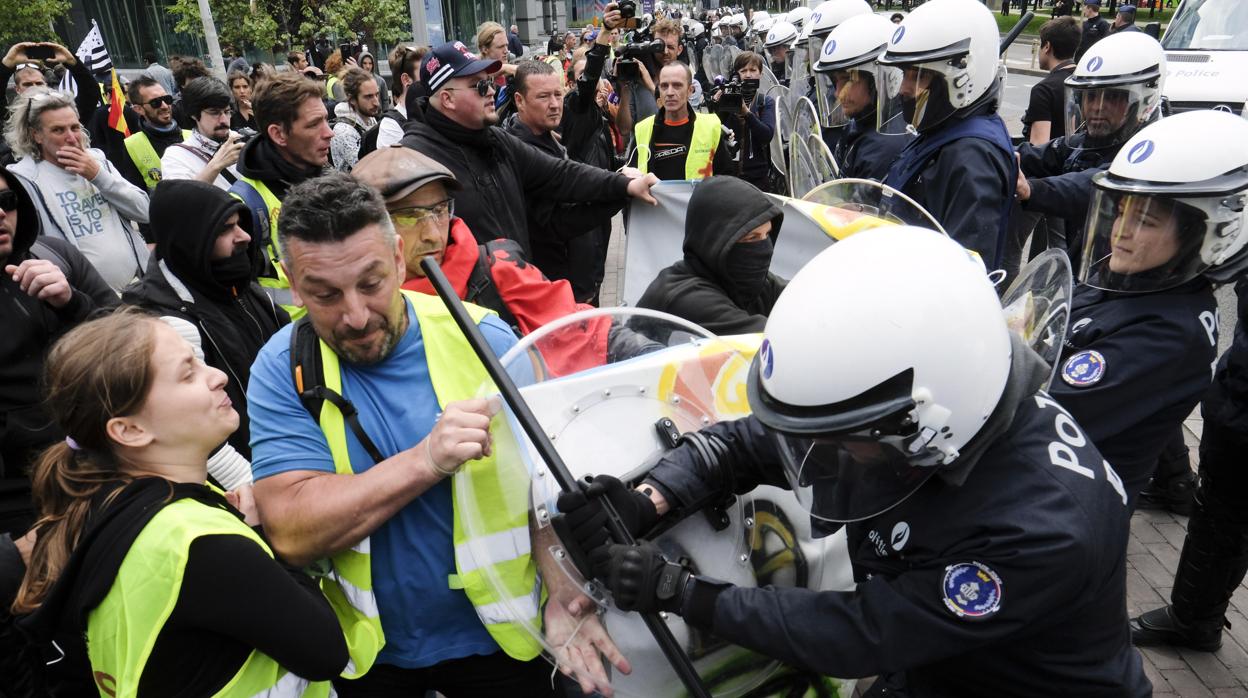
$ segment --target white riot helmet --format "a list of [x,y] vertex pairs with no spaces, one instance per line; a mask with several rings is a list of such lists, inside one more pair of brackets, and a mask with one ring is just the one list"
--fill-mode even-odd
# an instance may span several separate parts
[[903,81],[903,105],[906,121],[921,133],[932,129],[960,110],[971,107],[997,86],[998,78],[1000,34],[991,10],[977,0],[929,0],[915,9],[897,26],[880,64],[903,69],[911,78]]
[[767,33],[763,43],[764,47],[769,50],[781,46],[789,47],[793,44],[797,37],[797,29],[791,24],[785,21],[777,21]]
[[1122,146],[1108,170],[1093,177],[1095,192],[1090,206],[1080,276],[1084,283],[1109,290],[1143,292],[1173,288],[1202,274],[1218,284],[1233,281],[1248,265],[1248,121],[1229,113],[1201,109],[1168,117],[1143,128]]
[[[901,115],[900,90],[902,71],[894,67],[880,67],[876,60],[883,54],[896,27],[886,18],[873,14],[850,17],[830,33],[824,43],[818,61],[814,66],[818,109],[824,127],[844,126],[851,119],[873,118],[879,105],[883,104],[888,113],[877,120],[880,134],[899,135],[905,133],[905,122]],[[884,96],[877,93],[881,86],[885,91]]]
[[[980,259],[946,236],[927,229],[901,226],[872,229],[841,240],[817,255],[793,277],[775,305],[765,326],[763,343],[750,368],[746,391],[752,412],[776,437],[787,477],[798,499],[816,518],[836,522],[858,521],[878,514],[908,498],[942,466],[952,463],[994,412],[1010,376],[1012,345],[997,295]],[[846,328],[853,328],[853,341],[847,341]]]
[[739,28],[743,30],[746,26],[746,19],[744,14],[736,13],[727,18],[726,23],[729,27]]
[[688,31],[692,38],[696,39],[702,36],[706,31],[705,25],[701,22],[692,19],[689,24]]
[[810,8],[803,6],[799,6],[789,11],[786,16],[786,21],[795,26],[799,32],[803,29],[805,24],[811,16],[812,12]]
[[826,36],[836,27],[851,17],[866,14],[873,14],[870,5],[864,0],[829,0],[818,5],[813,11],[807,23],[808,35],[813,38],[817,38],[821,47]]
[[777,20],[768,16],[763,17],[754,19],[751,28],[751,33],[760,37],[765,37]]
[[1073,73],[1064,81],[1067,88],[1066,113],[1066,133],[1073,134],[1082,130],[1087,133],[1086,147],[1110,147],[1123,143],[1144,125],[1160,117],[1161,100],[1167,71],[1165,51],[1157,41],[1143,32],[1123,32],[1109,36],[1093,45],[1080,60]]

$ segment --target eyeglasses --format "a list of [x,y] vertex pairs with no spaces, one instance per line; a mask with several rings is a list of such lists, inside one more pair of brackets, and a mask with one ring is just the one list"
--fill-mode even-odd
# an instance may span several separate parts
[[211,117],[216,118],[224,116],[232,116],[234,109],[231,107],[226,107],[222,108],[207,108],[203,110],[203,113]]
[[449,219],[454,213],[454,201],[448,198],[431,206],[413,206],[395,210],[389,212],[393,222],[398,225],[405,226],[411,226],[421,224],[428,220],[444,221]]
[[18,196],[16,192],[12,190],[4,190],[0,192],[0,210],[7,212],[13,212],[18,208],[19,202]]
[[146,103],[146,106],[149,106],[153,108],[158,108],[161,106],[172,106],[174,102],[174,97],[171,95],[165,95],[153,99]]
[[447,86],[442,89],[452,90],[456,89],[475,90],[480,97],[485,97],[493,90],[494,86],[492,79],[488,78],[484,78],[466,87],[457,88],[452,86]]

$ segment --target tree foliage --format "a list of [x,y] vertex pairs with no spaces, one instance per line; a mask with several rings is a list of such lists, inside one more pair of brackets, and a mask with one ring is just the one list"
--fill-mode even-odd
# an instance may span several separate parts
[[[0,51],[6,51],[12,44],[25,41],[62,41],[52,27],[52,22],[67,15],[70,9],[70,0],[0,0]],[[76,47],[70,47],[71,51]]]
[[[250,46],[267,50],[278,46],[301,47],[311,38],[322,36],[338,39],[364,39],[374,41],[392,42],[411,35],[410,19],[406,0],[209,0],[221,46]],[[170,10],[177,18],[176,30],[202,37],[203,29],[198,0],[177,0]]]

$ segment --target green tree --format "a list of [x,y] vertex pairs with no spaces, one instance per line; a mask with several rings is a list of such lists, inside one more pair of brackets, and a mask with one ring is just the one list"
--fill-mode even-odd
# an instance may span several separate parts
[[[60,43],[65,40],[57,36],[52,27],[52,22],[68,14],[70,7],[70,0],[0,0],[0,51],[6,51],[12,44],[24,41],[55,41]],[[68,47],[72,52],[75,47]]]
[[[222,46],[248,46],[268,49],[278,46],[302,46],[308,38],[323,35],[341,38],[361,38],[390,42],[411,35],[410,20],[406,0],[211,0],[210,5]],[[204,35],[198,0],[177,0],[170,10],[178,19],[175,30],[198,36]],[[14,0],[0,0],[1,4]]]
[[411,36],[410,16],[408,12],[408,3],[403,0],[332,0],[324,3],[310,2],[304,4],[304,21],[300,26],[300,33],[306,36],[332,35],[337,37],[390,43]]

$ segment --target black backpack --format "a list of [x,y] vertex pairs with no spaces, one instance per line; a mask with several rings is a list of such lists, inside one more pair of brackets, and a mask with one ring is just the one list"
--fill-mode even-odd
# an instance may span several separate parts
[[377,140],[381,123],[386,118],[390,118],[397,122],[401,129],[406,123],[407,119],[397,110],[392,108],[385,111],[375,124],[363,133],[358,153],[358,159],[362,159],[367,155],[375,151],[377,147]]

